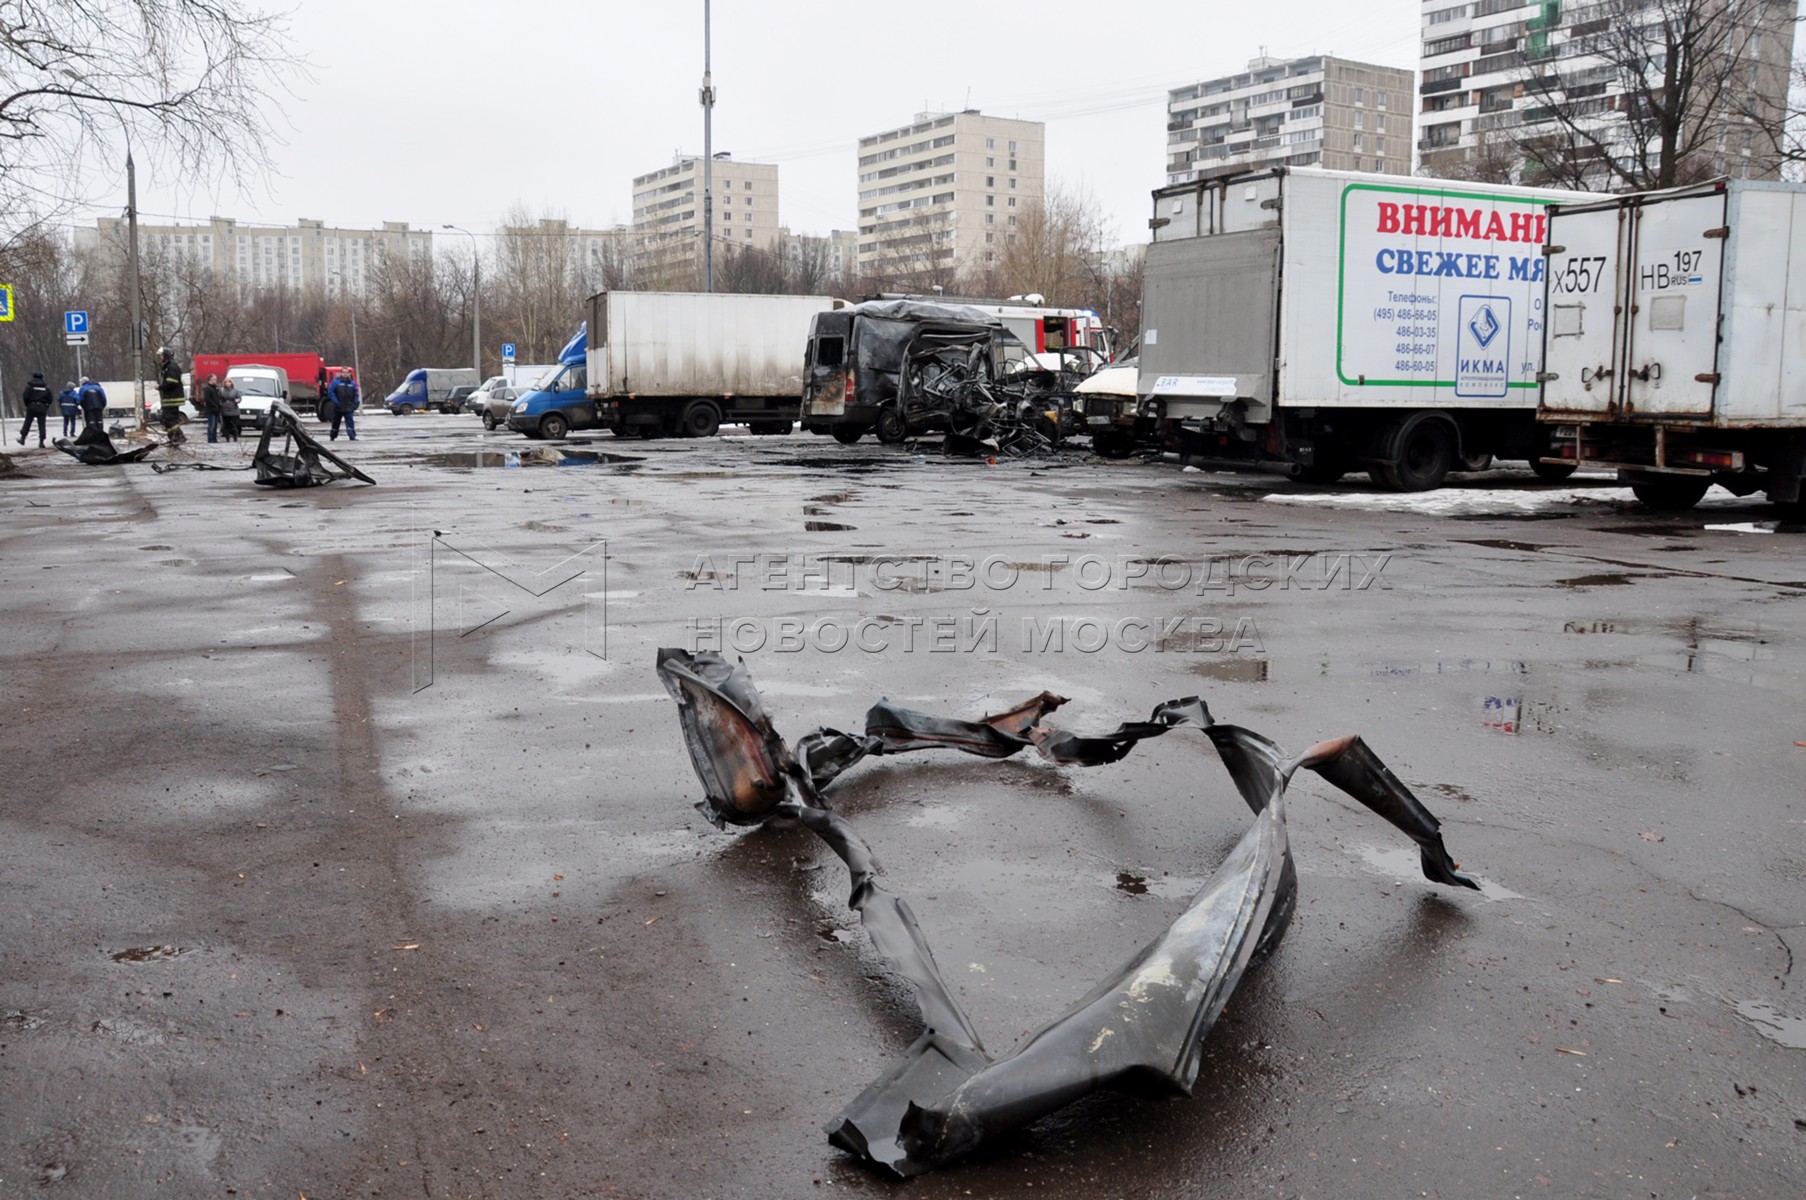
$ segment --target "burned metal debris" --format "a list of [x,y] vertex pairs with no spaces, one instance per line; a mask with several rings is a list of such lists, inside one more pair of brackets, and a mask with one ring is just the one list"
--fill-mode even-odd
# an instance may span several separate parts
[[154,441],[121,451],[116,446],[104,428],[98,422],[87,425],[75,439],[59,438],[53,442],[56,448],[88,465],[114,465],[141,461],[161,444]]
[[[285,403],[278,401],[272,404],[253,459],[257,484],[283,488],[311,487],[342,479],[353,478],[374,485],[374,480],[328,449],[303,429],[299,415]],[[283,439],[280,451],[272,451],[273,440],[279,433]]]
[[[1146,1095],[1188,1094],[1199,1072],[1202,1039],[1220,1014],[1254,954],[1269,951],[1282,935],[1296,903],[1296,873],[1287,838],[1284,803],[1287,785],[1298,768],[1309,768],[1417,841],[1425,878],[1449,886],[1479,887],[1448,857],[1436,819],[1356,736],[1321,742],[1293,756],[1259,733],[1215,722],[1197,696],[1161,703],[1148,718],[1093,737],[1066,733],[1044,722],[1065,700],[1048,692],[979,721],[930,716],[881,702],[868,711],[862,736],[819,728],[789,746],[775,730],[744,663],[730,664],[719,653],[660,649],[656,671],[677,703],[686,746],[706,794],[700,809],[715,825],[757,826],[777,816],[798,821],[822,838],[846,864],[853,882],[849,902],[876,948],[914,986],[925,1028],[905,1055],[826,1126],[832,1144],[902,1176],[917,1175],[965,1155],[990,1138],[1032,1122],[1099,1088]],[[908,903],[879,881],[871,850],[820,794],[836,777],[867,756],[945,747],[1000,760],[1029,747],[1056,764],[1087,766],[1119,761],[1140,742],[1182,727],[1209,738],[1256,821],[1179,918],[1119,971],[1011,1053],[993,1058],[944,981]]]

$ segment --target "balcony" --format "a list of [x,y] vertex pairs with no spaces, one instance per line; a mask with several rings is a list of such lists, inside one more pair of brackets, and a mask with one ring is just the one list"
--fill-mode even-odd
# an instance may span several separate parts
[[1452,78],[1444,80],[1426,81],[1420,86],[1420,94],[1426,95],[1454,90],[1461,86],[1464,81],[1460,78]]

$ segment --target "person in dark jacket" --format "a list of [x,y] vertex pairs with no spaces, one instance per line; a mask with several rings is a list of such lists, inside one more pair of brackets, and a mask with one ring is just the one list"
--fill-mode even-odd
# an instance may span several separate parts
[[236,442],[240,440],[241,431],[240,392],[229,375],[218,388],[218,398],[219,414],[222,435],[226,441]]
[[78,396],[86,426],[98,426],[102,424],[109,402],[103,388],[89,377],[82,376]]
[[342,418],[349,440],[357,440],[354,415],[360,404],[359,389],[349,370],[341,370],[337,379],[330,385],[329,392],[332,404],[329,440],[336,440]]
[[44,374],[40,371],[32,374],[30,382],[22,393],[25,415],[18,442],[24,445],[31,425],[35,421],[38,427],[40,447],[46,444],[46,418],[55,401],[54,396],[45,383]]
[[216,442],[221,420],[220,399],[220,389],[217,375],[210,375],[202,389],[202,405],[207,421],[207,442],[212,443]]
[[179,428],[182,418],[181,407],[186,398],[182,380],[182,368],[169,347],[161,347],[158,352],[157,373],[157,384],[161,410],[161,420],[167,439],[173,443],[185,440]]
[[80,403],[77,384],[73,381],[68,381],[57,397],[57,403],[63,419],[63,436],[72,438],[78,431],[77,423],[80,413]]

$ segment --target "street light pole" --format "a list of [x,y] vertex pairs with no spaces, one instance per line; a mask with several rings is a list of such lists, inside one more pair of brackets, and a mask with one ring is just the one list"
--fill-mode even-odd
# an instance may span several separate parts
[[132,368],[133,406],[136,411],[138,429],[143,432],[148,426],[142,385],[143,373],[143,348],[142,295],[140,284],[139,247],[135,179],[135,167],[129,147],[127,161],[128,194],[129,266],[133,326],[130,339]]
[[704,164],[703,230],[705,275],[704,292],[712,292],[714,285],[714,233],[712,179],[712,112],[715,101],[715,90],[712,84],[710,53],[710,0],[704,0],[704,49],[705,67],[700,97],[704,115]]
[[480,293],[481,289],[480,260],[480,250],[476,235],[467,230],[452,224],[445,224],[442,228],[462,233],[471,238],[473,250],[473,366],[481,383]]

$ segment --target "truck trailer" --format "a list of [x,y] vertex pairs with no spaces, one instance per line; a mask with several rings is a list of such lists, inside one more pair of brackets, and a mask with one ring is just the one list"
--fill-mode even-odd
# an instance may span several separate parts
[[1741,496],[1760,491],[1793,514],[1801,509],[1801,477],[1806,470],[1806,273],[1806,185],[1724,179],[1703,185],[1560,206],[1551,210],[1545,300],[1548,309],[1539,419],[1552,434],[1548,462],[1566,466],[1614,467],[1643,503],[1657,509],[1690,509],[1714,482]]
[[1560,478],[1575,468],[1549,460],[1536,418],[1542,341],[1547,208],[1578,193],[1305,168],[1276,169],[1158,188],[1145,269],[1138,387],[1142,412],[1181,453],[1215,462],[1282,467],[1301,478],[1325,483],[1362,468],[1381,486],[1410,492],[1438,487],[1451,470],[1478,469],[1493,457],[1526,460],[1545,478]]
[[814,314],[836,306],[832,297],[710,293],[636,292],[615,290],[590,297],[587,348],[588,401],[594,408],[593,420],[621,436],[713,436],[722,423],[746,423],[754,434],[787,434],[797,418],[802,392],[802,353]]
[[418,368],[409,372],[383,403],[394,415],[407,416],[431,409],[446,413],[457,412],[454,394],[460,387],[478,387],[482,380],[476,368]]

